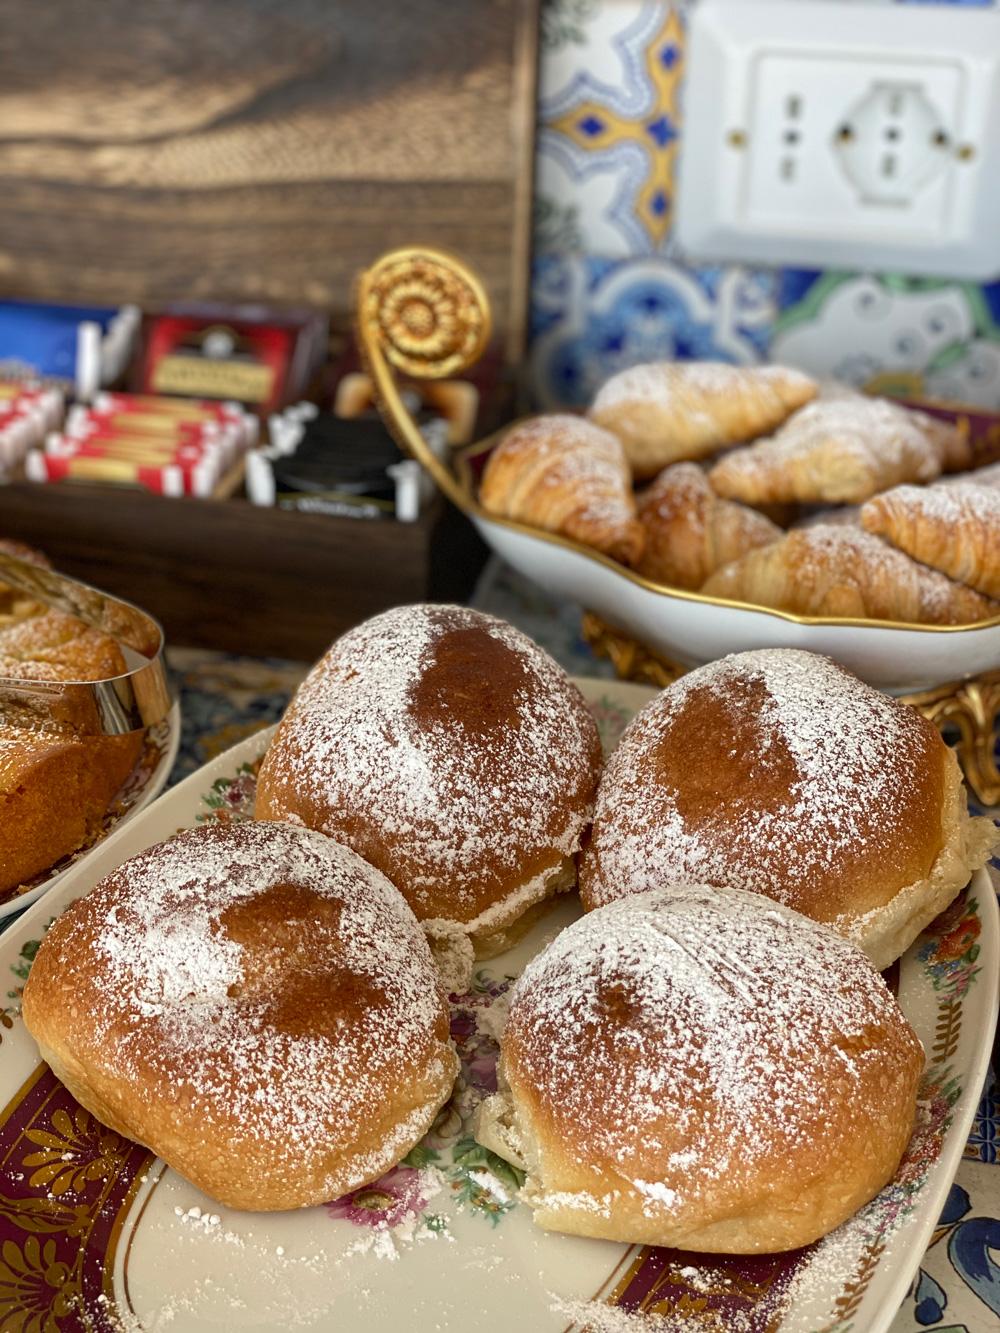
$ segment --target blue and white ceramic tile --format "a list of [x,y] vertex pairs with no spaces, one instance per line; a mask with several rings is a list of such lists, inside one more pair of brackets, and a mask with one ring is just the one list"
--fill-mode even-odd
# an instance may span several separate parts
[[668,238],[673,211],[674,176],[679,127],[678,95],[683,69],[684,35],[680,7],[660,0],[552,0],[543,8],[536,176],[536,251],[579,252],[618,258],[660,252]]
[[985,288],[969,283],[785,270],[779,284],[780,313],[771,344],[772,357],[819,375],[832,376],[863,388],[900,391],[919,397],[941,398],[986,408],[1000,408],[1000,283]]
[[[738,269],[686,270],[671,241],[676,161],[680,142],[686,4],[664,0],[546,0],[543,6],[536,177],[536,255],[531,376],[535,397],[541,405],[580,404],[609,371],[648,355],[688,357],[710,355],[743,362],[764,355],[863,386],[1000,409],[1000,284],[936,283],[862,275],[785,272],[770,279]],[[768,321],[781,309],[770,347]],[[885,3],[921,3],[927,0],[881,0]],[[780,280],[780,302],[771,289]]]
[[1000,1267],[990,1253],[1000,1249],[1000,1221],[994,1216],[984,1216],[977,1210],[993,1188],[991,1177],[997,1168],[964,1166],[952,1188],[938,1226],[910,1292],[892,1326],[892,1333],[918,1333],[929,1328],[939,1333],[981,1333],[996,1328],[1000,1309]]
[[777,306],[773,275],[736,267],[693,270],[661,258],[623,260],[550,254],[537,259],[534,272],[530,371],[531,395],[539,408],[585,406],[605,379],[625,367],[645,361],[667,359],[709,359],[748,364],[764,359]]

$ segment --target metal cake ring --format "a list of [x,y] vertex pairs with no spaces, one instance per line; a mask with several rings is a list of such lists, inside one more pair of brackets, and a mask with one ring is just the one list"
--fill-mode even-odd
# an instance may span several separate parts
[[0,677],[0,718],[28,727],[44,727],[60,720],[68,722],[74,731],[89,734],[120,735],[156,725],[168,715],[173,703],[164,660],[164,634],[158,622],[140,608],[74,579],[0,551],[0,583],[8,584],[48,607],[74,616],[90,627],[112,637],[121,648],[129,669],[117,676],[94,681],[38,680],[8,676]]

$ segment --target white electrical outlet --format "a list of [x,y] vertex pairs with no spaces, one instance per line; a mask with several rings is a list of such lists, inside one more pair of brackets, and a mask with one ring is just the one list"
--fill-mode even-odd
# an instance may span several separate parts
[[684,133],[678,197],[678,239],[691,258],[874,269],[987,279],[1000,274],[1000,11],[849,4],[832,0],[702,0],[692,13],[684,101]]

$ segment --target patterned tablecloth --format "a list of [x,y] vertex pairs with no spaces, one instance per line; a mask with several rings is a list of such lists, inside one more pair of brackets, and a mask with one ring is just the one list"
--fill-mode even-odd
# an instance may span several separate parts
[[[892,1327],[893,1333],[932,1329],[939,1333],[995,1333],[1000,1315],[1000,1090],[991,1072],[958,1175],[917,1278]],[[173,650],[169,656],[181,699],[183,730],[180,751],[170,782],[176,782],[247,735],[277,720],[306,669],[306,664],[269,659],[252,659],[192,650]],[[487,569],[474,603],[517,624],[549,650],[575,675],[612,675],[608,662],[596,660],[580,636],[578,610],[550,602],[539,590],[495,566]]]

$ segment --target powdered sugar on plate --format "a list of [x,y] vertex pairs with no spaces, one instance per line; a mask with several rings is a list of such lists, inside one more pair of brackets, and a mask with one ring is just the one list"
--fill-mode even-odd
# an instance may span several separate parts
[[549,1308],[568,1322],[574,1329],[579,1328],[582,1333],[672,1333],[673,1329],[690,1328],[690,1323],[672,1322],[672,1316],[639,1313],[595,1301],[570,1300],[554,1295]]

